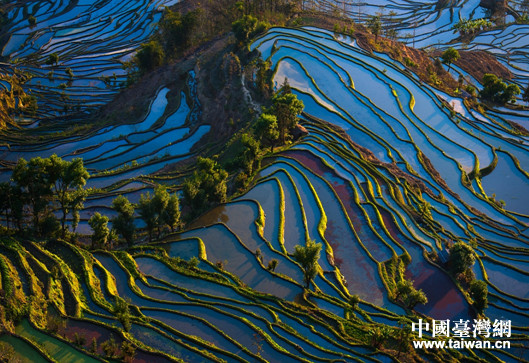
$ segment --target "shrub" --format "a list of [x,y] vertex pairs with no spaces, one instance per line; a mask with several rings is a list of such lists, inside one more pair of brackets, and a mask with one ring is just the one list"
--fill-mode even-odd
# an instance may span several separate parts
[[481,97],[490,101],[498,103],[503,104],[510,102],[515,102],[516,98],[521,92],[519,88],[516,84],[512,84],[508,85],[496,76],[492,74],[485,74],[482,80],[483,88],[480,92]]
[[451,270],[456,274],[463,273],[470,269],[474,265],[475,261],[474,251],[473,251],[472,247],[462,242],[458,242],[453,245],[450,250],[450,255],[449,262]]
[[140,48],[135,57],[135,61],[141,73],[145,73],[150,71],[160,66],[163,62],[165,58],[165,54],[163,48],[157,40],[152,40],[149,42],[141,45]]
[[488,305],[488,290],[486,282],[479,280],[474,280],[470,285],[470,295],[474,301],[474,305],[480,313],[486,309]]

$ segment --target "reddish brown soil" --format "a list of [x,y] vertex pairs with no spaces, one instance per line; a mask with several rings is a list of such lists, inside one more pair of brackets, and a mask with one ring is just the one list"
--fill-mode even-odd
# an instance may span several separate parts
[[512,79],[512,73],[504,66],[491,54],[484,51],[459,51],[460,59],[454,63],[456,65],[474,77],[477,81],[481,81],[485,73],[489,73],[494,74],[500,78],[507,80]]

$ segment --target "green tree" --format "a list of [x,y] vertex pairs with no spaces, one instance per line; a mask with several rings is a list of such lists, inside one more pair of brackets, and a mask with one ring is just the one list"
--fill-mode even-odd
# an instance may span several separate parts
[[88,223],[92,229],[93,233],[91,237],[92,243],[92,248],[106,248],[110,242],[110,231],[108,225],[109,218],[100,214],[101,213],[97,212],[89,219]]
[[418,304],[426,304],[428,301],[426,296],[422,290],[417,290],[413,285],[413,281],[407,280],[402,280],[397,283],[396,290],[396,297],[397,301],[400,297],[401,300],[408,309],[412,309]]
[[263,61],[262,58],[258,58],[257,63],[256,80],[256,84],[259,91],[264,98],[268,98],[273,87],[271,73],[271,61]]
[[157,40],[151,40],[150,42],[142,44],[140,48],[135,57],[136,64],[142,73],[146,73],[162,65],[165,58],[164,50],[160,44]]
[[452,63],[457,61],[460,57],[459,51],[452,47],[451,47],[446,50],[445,50],[441,56],[442,60],[442,63],[448,65],[448,70],[450,71]]
[[198,157],[197,164],[197,168],[191,177],[184,181],[183,188],[184,199],[187,205],[191,207],[194,213],[198,213],[213,204],[222,203],[226,201],[227,186],[226,181],[228,177],[228,173],[214,160],[207,158]]
[[141,194],[138,206],[138,211],[141,219],[145,222],[149,236],[149,241],[152,241],[152,235],[155,228],[158,228],[158,239],[161,233],[160,227],[164,224],[163,216],[168,204],[170,197],[169,193],[166,191],[165,187],[158,185],[155,189],[154,195],[151,197],[149,192],[145,195]]
[[298,121],[298,117],[303,110],[304,106],[302,101],[297,99],[296,95],[284,90],[291,87],[286,82],[281,90],[273,96],[272,100],[273,104],[272,108],[272,112],[277,118],[280,139],[283,144],[286,142],[286,136],[289,131],[294,128]]
[[112,219],[112,225],[114,230],[123,237],[129,246],[132,246],[134,238],[135,229],[134,220],[134,207],[125,196],[120,195],[114,199],[112,204],[113,208],[119,214]]
[[125,331],[128,332],[132,325],[131,321],[131,317],[129,307],[129,303],[120,297],[115,295],[115,299],[113,309],[113,314],[121,323]]
[[256,18],[251,15],[244,15],[243,17],[237,20],[232,23],[232,30],[236,38],[240,43],[245,44],[256,35],[261,33],[267,30],[270,26],[270,24],[266,22],[260,21]]
[[247,44],[250,39],[256,34],[266,30],[269,26],[269,24],[263,22],[259,22],[258,19],[251,15],[244,15],[243,17],[237,20],[232,23],[232,30],[236,38],[239,42],[243,44]]
[[9,196],[8,195],[9,200],[8,200],[10,211],[9,215],[11,218],[12,222],[18,231],[21,232],[23,228],[24,214],[24,208],[25,204],[24,199],[25,199],[22,191],[19,187],[11,185],[11,190]]
[[312,240],[309,240],[305,246],[297,245],[295,246],[295,250],[293,256],[296,261],[301,265],[304,275],[305,288],[309,288],[310,284],[314,279],[318,272],[318,262],[322,246],[316,243]]
[[46,61],[46,64],[52,66],[54,65],[57,66],[59,62],[59,56],[57,53],[53,53],[49,55]]
[[158,222],[158,214],[154,207],[154,203],[152,203],[152,198],[149,192],[145,195],[141,193],[140,199],[138,205],[138,213],[140,217],[145,223],[149,238],[149,242],[152,241],[152,237],[153,231],[156,226]]
[[127,341],[123,341],[121,345],[121,357],[125,363],[133,362],[134,361],[134,357],[136,352],[136,348],[133,344],[133,343]]
[[36,25],[37,21],[36,17],[32,15],[31,14],[28,18],[28,22],[31,29],[32,28]]
[[254,170],[259,168],[260,161],[258,157],[260,150],[260,146],[258,141],[253,138],[250,134],[244,133],[241,137],[241,150],[238,156],[238,162],[249,176]]
[[11,184],[7,182],[2,182],[0,185],[0,213],[4,214],[4,216],[6,223],[6,227],[9,228],[10,226],[10,218],[11,214],[10,212],[12,208],[12,194],[13,188]]
[[276,259],[273,259],[269,261],[267,269],[270,271],[275,271],[275,270],[280,262]]
[[188,12],[182,16],[181,13],[172,11],[166,7],[162,19],[159,24],[160,30],[160,38],[163,43],[166,54],[172,54],[184,50],[193,44],[193,35],[197,33],[197,27],[202,9],[198,9]]
[[374,35],[375,35],[375,42],[378,42],[378,37],[380,33],[382,28],[382,24],[380,18],[381,17],[377,15],[375,16],[371,16],[368,18],[367,25],[370,32]]
[[105,341],[101,344],[101,348],[107,358],[113,358],[116,354],[119,347],[113,335],[111,335],[109,340]]
[[270,143],[272,153],[275,144],[279,138],[279,132],[277,120],[277,117],[274,115],[263,113],[257,120],[254,127],[256,135],[261,141],[265,140]]
[[479,280],[473,280],[470,285],[470,295],[474,301],[474,305],[480,313],[486,309],[488,305],[488,290],[486,282]]
[[450,255],[449,262],[451,270],[456,274],[463,273],[465,272],[473,266],[475,262],[475,257],[474,252],[471,246],[462,242],[458,242],[453,245],[450,250]]
[[13,171],[12,178],[16,185],[20,188],[22,200],[24,205],[29,205],[31,210],[31,214],[33,221],[33,229],[38,232],[40,227],[40,216],[47,207],[52,194],[51,185],[47,177],[47,160],[39,157],[31,158],[29,162],[22,158],[19,159]]
[[351,295],[351,297],[349,299],[349,303],[353,311],[357,309],[358,305],[360,302],[361,301],[359,296],[355,294],[356,295]]
[[[78,221],[78,211],[83,208],[83,203],[86,197],[86,192],[82,189],[89,177],[89,174],[83,164],[83,158],[75,158],[71,161],[66,161],[54,154],[49,159],[47,168],[49,180],[53,185],[52,191],[62,213],[61,222],[62,236],[64,237],[66,233],[66,218],[68,213],[73,212],[74,216],[74,221]],[[75,224],[73,229],[75,230]]]
[[496,76],[493,74],[485,74],[482,80],[483,88],[480,92],[480,96],[485,99],[498,103],[503,104],[510,102],[514,102],[516,99],[516,95],[519,95],[521,92],[519,88],[516,84],[512,84],[508,85]]
[[180,208],[180,204],[179,199],[177,194],[172,194],[169,198],[166,207],[163,212],[162,217],[163,223],[169,226],[172,232],[174,232],[175,227],[179,227],[181,215]]

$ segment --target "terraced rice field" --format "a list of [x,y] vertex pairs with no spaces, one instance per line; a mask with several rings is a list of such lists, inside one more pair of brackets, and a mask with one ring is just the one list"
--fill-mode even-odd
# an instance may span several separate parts
[[[404,275],[428,296],[428,303],[414,309],[428,318],[457,320],[478,318],[469,296],[446,270],[449,246],[457,240],[474,245],[478,260],[472,270],[489,288],[489,307],[483,312],[487,318],[512,320],[512,350],[481,352],[469,350],[439,352],[440,360],[526,361],[528,352],[529,300],[529,137],[515,133],[507,120],[527,125],[528,113],[498,107],[482,115],[465,107],[464,102],[429,86],[382,54],[365,52],[347,37],[316,28],[274,28],[270,29],[250,45],[272,64],[276,88],[286,79],[305,107],[301,122],[309,134],[278,155],[269,158],[246,192],[202,215],[185,230],[156,243],[119,251],[90,253],[67,242],[53,241],[41,244],[10,240],[0,247],[0,260],[21,296],[54,297],[56,312],[65,323],[53,334],[25,319],[12,335],[0,335],[0,341],[15,348],[20,361],[95,361],[103,351],[101,344],[112,339],[119,345],[128,341],[136,347],[135,361],[190,361],[391,362],[397,351],[378,351],[368,344],[368,334],[377,326],[387,326],[395,337],[403,318],[408,325],[418,320],[395,302],[390,266],[409,255]],[[7,14],[13,20],[2,55],[22,59],[27,70],[37,75],[28,86],[47,99],[42,116],[60,113],[60,83],[68,78],[65,69],[69,66],[77,77],[65,91],[71,101],[89,108],[106,103],[125,79],[120,66],[151,33],[160,15],[157,9],[175,1],[99,2],[29,2]],[[96,210],[112,216],[111,201],[120,193],[137,203],[141,194],[153,190],[153,178],[179,184],[182,177],[163,173],[166,165],[196,156],[208,149],[200,141],[210,130],[208,123],[195,123],[201,112],[194,71],[189,72],[185,90],[173,90],[161,84],[141,122],[104,127],[89,134],[41,144],[0,146],[0,182],[10,179],[10,169],[20,157],[49,156],[55,153],[68,160],[81,156],[92,175],[87,186],[100,190],[86,201],[78,233],[92,233],[86,222]],[[453,7],[436,9],[436,4],[398,0],[383,10],[394,19],[400,38],[421,48],[438,44],[441,49],[458,35],[451,30],[458,18],[483,16],[478,0],[454,1]],[[527,26],[518,25],[512,30],[482,32],[468,48],[491,50],[513,72],[515,84],[527,85]],[[323,245],[318,274],[310,290],[304,289],[302,268],[292,257],[295,246],[310,239]],[[366,3],[344,1],[338,9],[361,21],[387,3],[374,0]],[[127,300],[132,315],[127,333],[114,307],[118,298]],[[60,53],[61,64],[56,67],[42,65],[53,52]],[[29,29],[24,10],[38,17],[37,27]],[[171,93],[180,101],[175,112],[166,111]],[[337,2],[321,1],[305,5],[333,9]],[[353,311],[348,301],[355,294],[362,300]],[[73,346],[74,334],[84,335],[86,342]],[[100,77],[116,74],[109,87]],[[275,271],[266,267],[274,259],[279,262]],[[432,217],[420,214],[426,206]],[[453,74],[465,72],[453,66]],[[90,352],[93,338],[98,346]],[[53,68],[54,80],[47,73]]]
[[[72,111],[88,112],[101,105],[107,103],[126,81],[126,73],[122,66],[123,62],[129,60],[140,44],[146,41],[155,29],[155,25],[160,18],[162,7],[177,3],[177,0],[164,0],[124,2],[102,0],[94,1],[78,0],[72,1],[60,1],[51,2],[32,1],[16,4],[6,15],[11,21],[8,28],[2,36],[7,39],[0,55],[17,61],[23,65],[19,69],[27,71],[34,75],[27,85],[40,100],[39,111],[41,116],[62,114],[67,106]],[[59,55],[59,65],[46,65],[47,58],[54,53]],[[30,26],[28,18],[30,14],[37,20],[35,26]]]

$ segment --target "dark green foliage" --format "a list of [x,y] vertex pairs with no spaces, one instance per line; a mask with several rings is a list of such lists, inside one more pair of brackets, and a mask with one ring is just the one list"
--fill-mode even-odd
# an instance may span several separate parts
[[475,261],[475,257],[474,252],[471,246],[462,242],[458,242],[453,245],[450,250],[450,256],[449,261],[451,270],[456,274],[463,273],[465,272],[473,266]]
[[149,242],[152,241],[152,234],[154,229],[158,223],[158,219],[159,215],[157,211],[154,206],[153,199],[148,191],[147,195],[142,194],[139,201],[138,206],[138,213],[141,219],[145,222],[149,237]]
[[521,92],[519,88],[516,84],[512,84],[508,85],[496,76],[492,74],[484,74],[482,82],[483,88],[480,92],[481,97],[490,101],[498,103],[503,104],[510,102],[515,102],[516,99],[515,96],[520,94]]
[[135,60],[140,72],[145,73],[149,72],[163,64],[165,56],[164,50],[160,44],[157,40],[152,40],[149,42],[141,45],[141,46],[135,57]]
[[195,214],[214,204],[222,203],[226,201],[227,186],[226,181],[228,177],[228,173],[220,167],[217,162],[211,159],[207,158],[198,157],[197,165],[197,169],[192,176],[184,181],[183,188],[184,199],[187,205],[192,208],[192,213]]
[[112,205],[114,209],[119,214],[112,219],[113,229],[124,238],[128,245],[132,247],[134,236],[135,231],[134,218],[134,206],[130,203],[126,197],[121,195],[114,199]]
[[273,259],[269,261],[267,269],[270,271],[275,271],[275,270],[280,262],[276,259]]
[[270,70],[271,65],[270,61],[264,61],[259,57],[256,64],[257,68],[256,75],[256,84],[261,96],[264,98],[268,98],[270,95],[273,88],[272,80],[271,69]]
[[379,35],[382,28],[381,19],[380,21],[380,16],[376,15],[377,16],[371,16],[368,18],[367,25],[370,32],[375,35],[375,42],[379,41],[378,40],[378,35]]
[[35,26],[37,22],[37,20],[35,16],[31,15],[28,18],[28,22],[31,28]]
[[57,237],[62,234],[61,231],[61,224],[51,212],[48,212],[40,222],[39,226],[39,230],[42,236],[50,238],[53,237]]
[[450,71],[451,64],[456,61],[460,58],[460,54],[455,48],[451,47],[446,50],[443,53],[441,57],[442,59],[442,63],[448,65]]
[[381,348],[384,343],[389,339],[391,332],[388,327],[381,327],[377,326],[369,330],[368,335],[370,339],[370,344],[377,349]]
[[309,240],[305,246],[296,245],[295,250],[293,256],[296,261],[301,265],[304,275],[305,288],[309,288],[310,284],[316,276],[318,272],[318,262],[322,246],[316,243],[312,240]]
[[59,56],[57,53],[53,53],[49,55],[46,61],[46,64],[51,66],[56,65],[54,66],[58,65],[59,61]]
[[258,169],[260,165],[260,160],[258,157],[260,149],[260,144],[249,134],[246,133],[241,136],[241,144],[242,148],[237,158],[238,163],[248,175],[252,174],[254,170]]
[[[0,213],[3,214],[6,222],[6,227],[9,228],[10,226],[11,217],[13,217],[13,221],[15,222],[14,213],[15,204],[17,197],[18,197],[16,193],[17,189],[8,182],[2,182],[0,185]],[[19,211],[22,213],[22,210]]]
[[197,27],[199,20],[201,9],[197,9],[189,12],[182,16],[179,12],[173,12],[167,7],[164,12],[163,17],[159,24],[160,28],[160,36],[166,55],[171,56],[176,53],[180,52],[193,44],[193,36],[197,31]]
[[281,143],[285,143],[287,138],[287,134],[294,128],[298,121],[298,115],[300,115],[303,110],[304,106],[302,101],[297,99],[296,95],[290,92],[290,87],[286,79],[283,87],[272,98],[273,105],[271,110],[277,119]]
[[232,30],[236,38],[240,43],[245,44],[256,35],[261,33],[267,30],[270,26],[270,24],[266,22],[261,22],[255,17],[251,15],[244,15],[243,17],[237,20],[232,23]]
[[47,165],[46,160],[39,157],[31,159],[28,163],[23,157],[19,159],[13,171],[12,179],[20,189],[23,203],[29,205],[31,211],[31,215],[33,219],[33,227],[35,231],[38,231],[41,215],[49,203],[49,199],[52,194],[51,185],[46,177],[47,173],[46,169]]
[[356,295],[351,295],[350,299],[349,300],[349,304],[350,304],[352,309],[355,310],[356,310],[357,307],[360,301],[360,300],[359,296],[355,294]]
[[178,198],[175,195],[171,196],[164,187],[159,185],[155,189],[154,195],[151,198],[150,193],[141,195],[138,207],[139,214],[146,224],[150,242],[152,238],[153,229],[158,228],[158,239],[161,233],[161,228],[164,224],[168,224],[173,229],[176,224],[178,224],[180,215]]
[[14,362],[19,362],[18,356],[17,353],[13,347],[9,344],[4,342],[0,342],[0,362],[5,362],[9,363]]
[[74,344],[80,347],[85,345],[86,343],[86,337],[83,335],[78,334],[77,332],[74,333],[73,342]]
[[279,138],[279,132],[277,120],[277,117],[274,115],[263,113],[258,119],[254,125],[255,133],[261,142],[266,141],[271,144],[272,153],[275,144]]
[[[61,223],[62,235],[64,238],[66,231],[65,223],[67,214],[71,212],[76,213],[83,208],[83,203],[86,198],[86,193],[82,187],[86,184],[86,180],[90,177],[84,166],[82,158],[75,158],[71,161],[66,161],[54,154],[49,158],[48,175],[51,183],[53,183],[53,193],[56,200],[62,213]],[[75,231],[76,226],[74,223],[73,230]]]
[[[70,212],[73,217],[72,225],[74,232],[79,220],[78,211],[83,207],[83,203],[86,197],[86,192],[83,188],[89,176],[81,158],[76,158],[71,161],[66,161],[54,154],[48,158],[33,158],[27,163],[22,157],[14,168],[12,179],[15,183],[15,188],[10,191],[16,195],[20,194],[21,200],[15,201],[12,197],[9,202],[15,220],[19,220],[21,211],[20,204],[29,205],[33,222],[33,227],[35,231],[49,235],[53,235],[54,226],[53,217],[47,208],[50,203],[55,203],[62,213],[61,224],[62,237],[66,236],[66,217]],[[41,220],[43,216],[47,220]]]
[[136,348],[132,343],[127,341],[123,341],[121,345],[121,358],[122,358],[124,362],[132,362],[136,352]]
[[91,342],[90,347],[90,352],[94,354],[97,352],[97,339],[94,337]]
[[110,244],[112,239],[112,235],[108,227],[108,223],[109,219],[107,216],[102,216],[98,211],[89,219],[88,223],[93,230],[94,231],[91,237],[92,241],[92,248],[108,248]]
[[128,332],[131,327],[131,320],[129,306],[128,302],[116,295],[113,309],[113,313],[116,318],[120,321],[123,326],[124,330]]
[[102,343],[101,342],[101,347],[105,355],[105,357],[111,358],[115,356],[116,355],[119,348],[119,347],[113,336],[111,335],[110,339]]
[[487,308],[488,304],[488,290],[486,282],[479,280],[473,280],[470,285],[470,295],[474,301],[474,305],[479,312],[483,312]]
[[169,198],[166,206],[162,213],[162,220],[165,224],[171,228],[171,232],[174,232],[175,227],[179,227],[180,223],[181,214],[180,209],[180,204],[178,196],[176,194],[172,194]]
[[523,94],[522,98],[524,101],[529,103],[529,85],[528,85],[525,90]]
[[408,309],[412,309],[418,304],[426,304],[428,301],[426,296],[422,290],[416,290],[414,286],[412,281],[408,280],[402,280],[397,283],[396,288],[396,300],[401,299],[404,304]]

